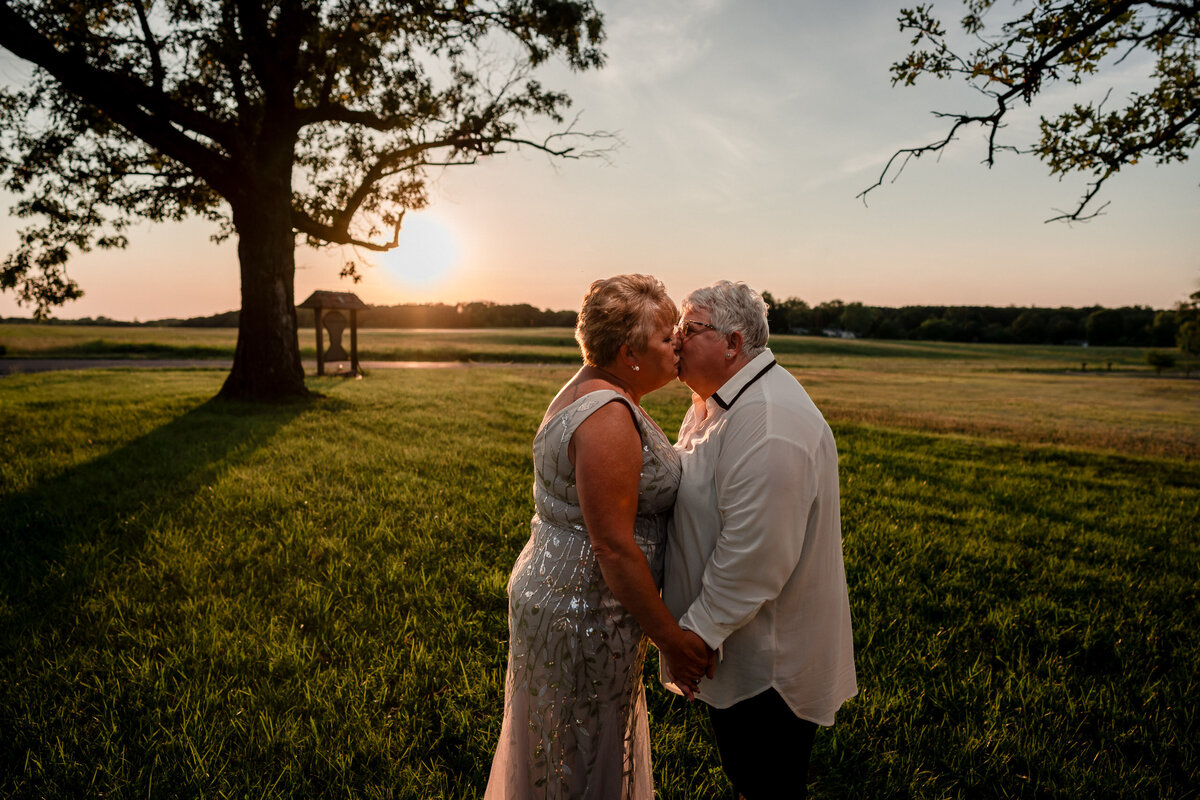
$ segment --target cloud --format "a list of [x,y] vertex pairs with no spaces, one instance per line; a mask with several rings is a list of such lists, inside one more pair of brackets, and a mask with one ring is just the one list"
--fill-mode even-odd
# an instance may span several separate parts
[[[944,137],[948,130],[948,126],[940,128],[929,128],[921,133],[899,139],[888,140],[856,149],[835,162],[830,158],[826,160],[830,166],[812,175],[803,185],[806,190],[815,190],[851,178],[864,182],[860,189],[864,189],[878,177],[887,163],[899,150],[935,142]],[[941,153],[931,153],[913,161],[947,163],[978,160],[976,151],[971,150],[974,138],[971,132],[963,132]],[[902,155],[893,163],[885,181],[885,185],[895,179],[903,161]],[[827,140],[826,145],[834,147],[837,143]],[[917,167],[916,163],[909,163],[908,168]]]
[[606,68],[595,75],[602,83],[651,84],[679,73],[700,59],[712,45],[710,21],[728,4],[728,0],[659,0],[653,3],[635,2],[615,2],[605,9],[608,36],[605,45],[608,59]]

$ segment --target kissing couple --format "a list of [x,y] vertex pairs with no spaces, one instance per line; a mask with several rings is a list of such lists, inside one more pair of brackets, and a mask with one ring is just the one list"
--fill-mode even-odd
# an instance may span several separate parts
[[[485,796],[489,800],[654,800],[643,664],[650,641],[659,649],[660,677],[665,688],[707,705],[722,766],[736,792],[748,799],[804,797],[815,729],[832,725],[838,708],[857,692],[849,602],[842,553],[836,447],[831,430],[803,388],[768,350],[767,305],[747,284],[724,281],[690,292],[678,309],[659,279],[630,273],[594,282],[583,300],[575,332],[585,364],[552,399],[533,441],[535,510],[530,535],[509,579],[509,649],[503,722]],[[644,396],[678,378],[694,392],[675,446],[639,404]]]

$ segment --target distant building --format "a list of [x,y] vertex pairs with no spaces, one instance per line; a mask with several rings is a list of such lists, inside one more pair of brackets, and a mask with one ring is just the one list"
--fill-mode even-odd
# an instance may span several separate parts
[[833,328],[827,328],[822,330],[822,335],[830,338],[853,339],[857,338],[856,334],[850,331]]

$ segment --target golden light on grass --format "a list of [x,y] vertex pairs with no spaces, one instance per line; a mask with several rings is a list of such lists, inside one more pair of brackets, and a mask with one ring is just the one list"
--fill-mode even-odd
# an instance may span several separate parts
[[[569,328],[477,331],[364,330],[360,348],[403,359],[440,351],[474,358],[562,358],[556,366],[371,371],[366,381],[309,377],[320,398],[281,406],[212,403],[224,370],[84,370],[0,377],[0,711],[8,738],[0,756],[0,797],[42,797],[162,794],[155,786],[225,796],[477,797],[499,734],[507,640],[506,577],[528,535],[532,507],[530,442],[547,402],[578,367]],[[1200,622],[1195,586],[1200,403],[1194,378],[1155,376],[1137,348],[1089,348],[1087,373],[1075,348],[771,337],[774,352],[804,383],[837,433],[846,569],[851,591],[860,692],[817,741],[816,797],[1027,796],[1033,783],[1046,797],[1180,797],[1197,782],[1193,738]],[[662,690],[653,654],[645,671],[658,794],[665,800],[729,795],[701,710]],[[10,353],[33,356],[39,330],[58,342],[40,353],[153,355],[205,347],[232,353],[237,331],[190,331],[72,326],[3,326]],[[691,396],[676,382],[646,398],[646,411],[669,432],[677,430]]]

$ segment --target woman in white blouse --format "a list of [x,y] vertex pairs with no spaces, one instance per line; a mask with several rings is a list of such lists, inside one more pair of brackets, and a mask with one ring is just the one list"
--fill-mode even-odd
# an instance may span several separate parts
[[[849,603],[842,555],[836,445],[831,430],[803,388],[767,349],[767,307],[759,294],[745,284],[725,281],[692,292],[684,301],[675,339],[680,358],[680,378],[695,392],[676,445],[681,456],[682,476],[667,547],[663,599],[684,629],[697,633],[719,656],[712,678],[701,681],[695,696],[708,705],[724,770],[737,791],[748,799],[805,796],[809,756],[816,726],[832,726],[837,709],[857,692]],[[678,692],[670,675],[664,671],[663,684]]]

